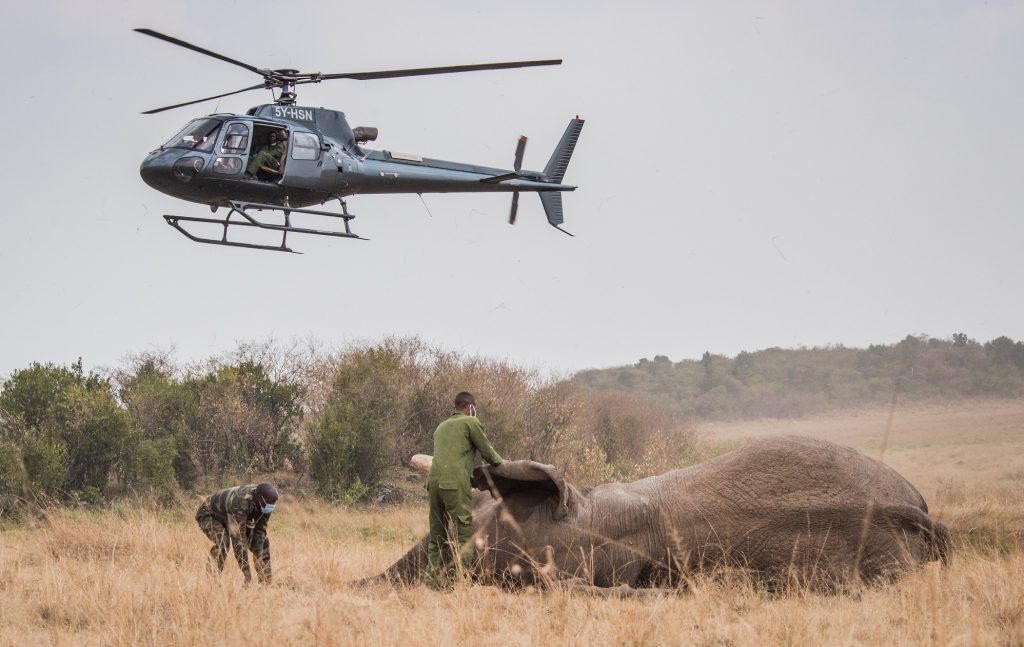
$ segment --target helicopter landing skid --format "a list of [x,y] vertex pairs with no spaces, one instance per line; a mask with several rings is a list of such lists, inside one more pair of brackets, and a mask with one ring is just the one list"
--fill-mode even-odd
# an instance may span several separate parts
[[[348,213],[346,203],[341,201],[343,213],[339,213],[299,208],[288,208],[276,205],[236,201],[232,201],[228,203],[230,209],[225,219],[163,215],[166,222],[192,241],[202,243],[246,248],[299,253],[287,246],[287,235],[290,233],[369,240],[352,233],[348,223],[356,216]],[[227,239],[228,230],[233,227],[248,227],[281,232],[281,240],[279,245],[232,241]],[[345,231],[316,229],[292,226],[291,221],[291,213],[307,214],[322,217],[342,219]],[[180,223],[196,223],[215,224],[223,226],[223,233],[220,239],[200,236],[190,232]],[[284,224],[275,224],[262,221],[247,212],[248,210],[263,211],[281,211],[284,216]],[[232,214],[238,214],[242,219],[231,220]]]

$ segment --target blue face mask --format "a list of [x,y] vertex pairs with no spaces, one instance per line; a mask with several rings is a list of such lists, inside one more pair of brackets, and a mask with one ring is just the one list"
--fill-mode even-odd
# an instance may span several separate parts
[[275,504],[268,504],[263,505],[261,509],[262,514],[267,515],[271,514],[275,508]]

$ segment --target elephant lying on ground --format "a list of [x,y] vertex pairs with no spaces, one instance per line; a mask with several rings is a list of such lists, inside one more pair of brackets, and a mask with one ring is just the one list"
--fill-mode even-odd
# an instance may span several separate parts
[[[742,569],[774,590],[795,583],[819,590],[836,590],[861,581],[889,579],[918,564],[947,557],[949,533],[944,524],[933,522],[921,494],[894,470],[849,448],[822,441],[798,437],[780,437],[759,441],[695,466],[625,484],[610,483],[582,494],[553,467],[529,461],[507,461],[494,468],[477,467],[474,473],[474,524],[477,555],[475,578],[512,587],[566,579],[594,589],[617,586],[619,593],[635,589],[685,586],[691,576],[727,567]],[[426,564],[426,537],[387,570],[368,581],[419,582]]]

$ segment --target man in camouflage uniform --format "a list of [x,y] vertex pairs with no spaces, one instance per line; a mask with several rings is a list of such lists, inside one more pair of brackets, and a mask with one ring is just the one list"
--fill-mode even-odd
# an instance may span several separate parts
[[248,585],[251,581],[248,550],[252,551],[259,583],[270,583],[272,573],[267,526],[278,497],[277,489],[271,483],[261,483],[257,485],[244,485],[223,490],[207,498],[197,510],[196,520],[203,533],[215,543],[210,551],[209,567],[212,572],[215,565],[218,572],[222,571],[229,546],[233,549],[234,555]]
[[260,149],[251,159],[245,171],[252,176],[258,176],[258,171],[262,170],[275,175],[281,174],[287,148],[288,132],[284,129],[277,131],[272,131],[270,135],[270,144]]
[[[425,581],[431,588],[439,588],[445,585],[448,578],[448,567],[442,575],[442,563],[452,564],[457,553],[465,573],[473,566],[473,547],[470,541],[473,532],[471,488],[470,481],[477,451],[490,465],[499,465],[503,458],[493,449],[476,415],[475,400],[471,393],[461,392],[455,398],[456,413],[439,425],[435,431],[433,458],[427,485],[430,505],[428,559]],[[454,525],[456,537],[448,537],[449,522]]]

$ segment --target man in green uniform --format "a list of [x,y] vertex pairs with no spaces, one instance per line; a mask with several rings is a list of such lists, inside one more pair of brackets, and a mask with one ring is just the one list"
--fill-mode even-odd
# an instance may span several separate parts
[[[502,462],[501,456],[493,449],[476,415],[475,400],[472,394],[462,391],[455,398],[456,413],[439,425],[435,431],[433,457],[427,485],[430,506],[429,523],[428,563],[425,580],[428,586],[439,588],[445,584],[448,569],[442,574],[442,564],[454,563],[456,552],[466,573],[473,565],[473,546],[469,543],[473,532],[471,489],[470,481],[477,450],[488,463],[496,466]],[[454,525],[456,537],[448,538],[449,521]]]
[[287,130],[283,129],[279,131],[272,131],[270,135],[270,145],[261,148],[251,159],[246,170],[249,175],[257,176],[258,171],[262,170],[271,174],[280,175],[283,168],[284,159],[287,149],[287,141],[288,137]]
[[258,581],[262,583],[270,583],[272,573],[267,526],[278,497],[277,489],[271,483],[261,483],[257,485],[244,485],[223,490],[207,498],[197,510],[196,520],[203,533],[215,543],[210,551],[210,571],[216,566],[218,572],[222,571],[229,546],[233,549],[233,553],[247,584],[251,582],[250,570],[247,551],[252,550]]

